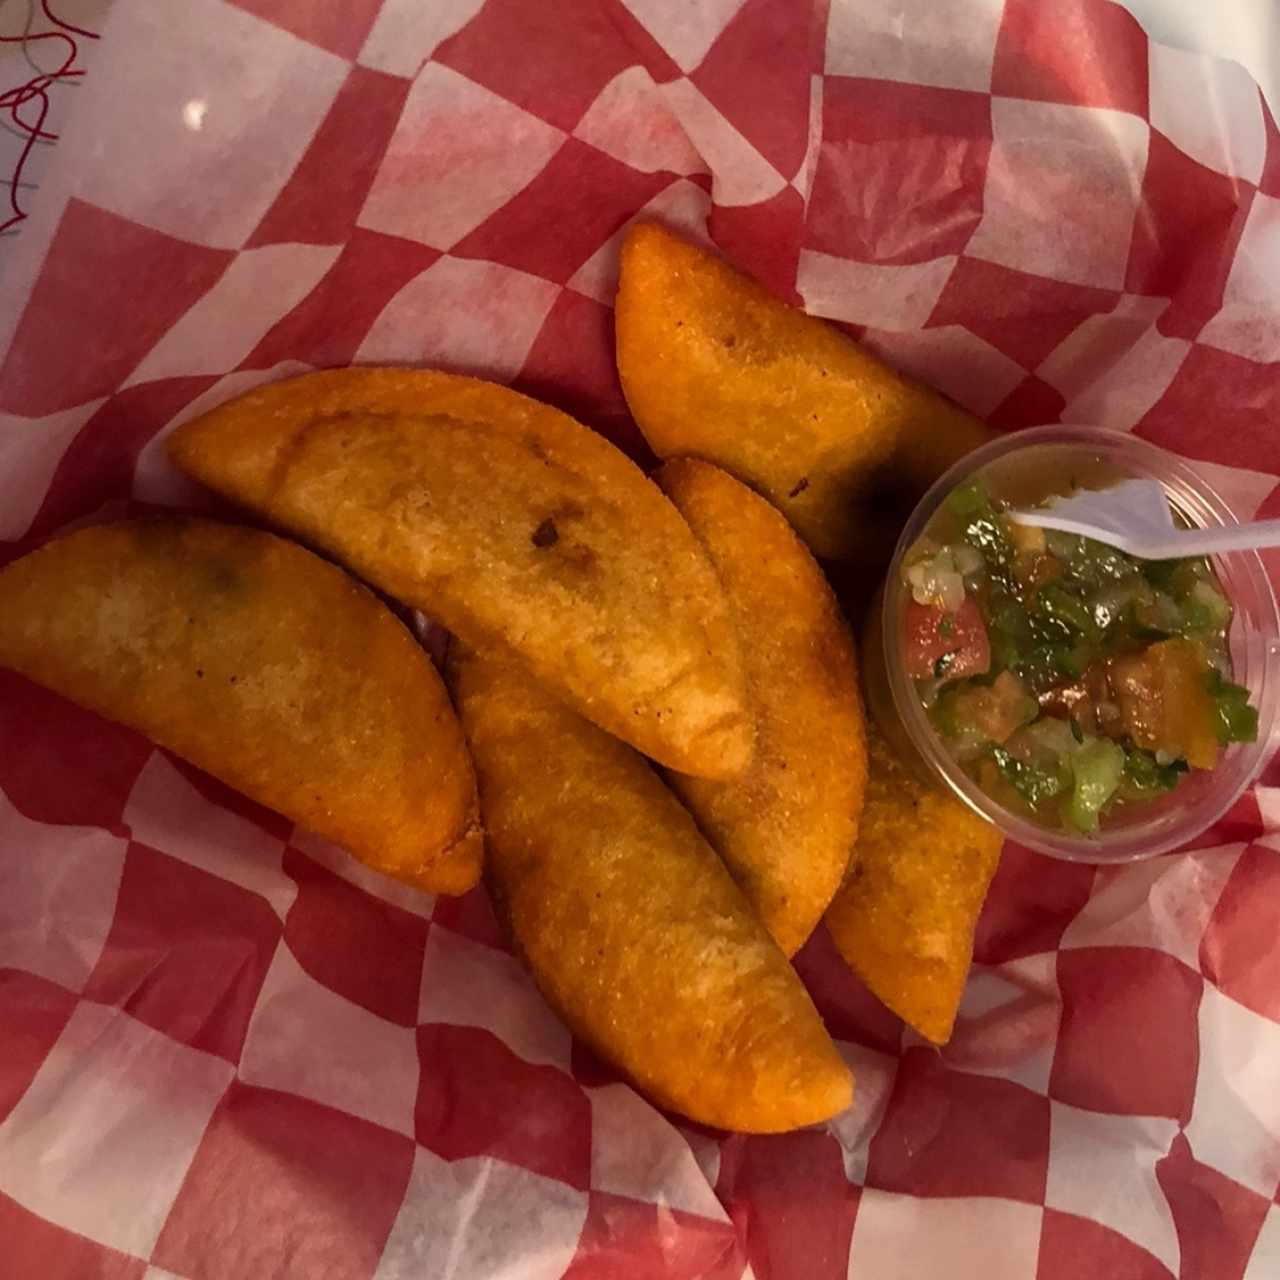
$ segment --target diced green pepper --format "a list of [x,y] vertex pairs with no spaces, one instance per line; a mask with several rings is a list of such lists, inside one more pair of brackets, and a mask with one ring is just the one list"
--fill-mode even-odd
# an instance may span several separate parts
[[1214,629],[1213,618],[1210,610],[1203,604],[1193,599],[1185,602],[1181,607],[1181,617],[1178,629],[1179,634],[1187,636],[1193,635]]
[[1217,721],[1215,726],[1218,739],[1223,744],[1256,741],[1258,730],[1258,711],[1248,703],[1249,692],[1245,687],[1226,681],[1216,669],[1212,669],[1207,678],[1209,691],[1214,703]]
[[1034,601],[1035,610],[1042,617],[1058,627],[1068,639],[1082,638],[1095,641],[1099,630],[1092,611],[1084,601],[1056,584],[1050,584],[1037,592]]
[[1039,644],[1019,657],[1012,668],[1037,695],[1057,686],[1072,681],[1084,672],[1085,665],[1076,649],[1063,641]]
[[1064,768],[1055,770],[1020,760],[1001,747],[992,747],[992,756],[1002,775],[1028,804],[1035,808],[1062,794],[1070,784],[1069,774]]
[[1176,760],[1168,764],[1160,764],[1153,753],[1139,748],[1130,748],[1126,753],[1124,769],[1124,781],[1131,788],[1142,793],[1157,794],[1173,790],[1188,767],[1184,760]]
[[1057,530],[1046,530],[1046,542],[1048,551],[1063,561],[1069,561],[1078,556],[1085,540],[1078,535],[1072,534]]
[[1011,669],[1031,646],[1033,639],[1027,611],[1021,603],[1003,592],[992,592],[987,610],[989,639],[994,669]]
[[1065,563],[1067,581],[1090,589],[1129,577],[1136,571],[1138,562],[1133,558],[1116,549],[1082,537],[1050,530],[1047,534],[1048,550]]
[[1064,816],[1069,825],[1082,832],[1092,832],[1098,828],[1100,812],[1115,792],[1122,779],[1125,763],[1125,753],[1119,745],[1107,739],[1090,739],[1069,757],[1074,783],[1070,796],[1063,808]]
[[1068,564],[1068,579],[1087,588],[1096,588],[1105,583],[1123,580],[1133,572],[1135,565],[1133,558],[1118,550],[1101,543],[1081,538],[1079,548]]
[[964,520],[993,513],[994,509],[984,488],[979,482],[973,481],[952,491],[946,499],[946,505],[954,514]]
[[1011,591],[1017,586],[1013,574],[1014,549],[1009,536],[1007,518],[991,501],[983,486],[976,481],[954,490],[946,500],[948,508],[963,524],[963,540],[981,554],[987,573],[999,585]]
[[1186,597],[1179,602],[1181,616],[1178,631],[1185,636],[1225,631],[1231,622],[1232,612],[1231,606],[1223,596],[1206,583],[1197,583]]
[[1179,634],[1183,624],[1183,612],[1173,597],[1163,590],[1157,589],[1150,600],[1138,603],[1134,609],[1135,633],[1140,638],[1160,639]]
[[1141,562],[1142,571],[1148,582],[1155,587],[1167,591],[1171,589],[1175,574],[1183,562],[1180,558],[1159,560],[1146,560]]

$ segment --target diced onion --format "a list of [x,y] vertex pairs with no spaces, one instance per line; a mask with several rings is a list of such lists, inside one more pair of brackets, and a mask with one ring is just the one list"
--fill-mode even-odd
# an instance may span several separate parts
[[1221,593],[1208,582],[1201,580],[1196,583],[1191,592],[1192,599],[1204,607],[1208,612],[1215,627],[1222,628],[1229,624],[1231,616],[1231,606]]
[[964,604],[965,588],[962,574],[958,571],[950,548],[945,548],[930,559],[910,566],[905,575],[915,601],[922,605],[936,605],[949,612],[955,612]]
[[1045,717],[1035,722],[1029,729],[1024,731],[1031,739],[1037,747],[1054,755],[1070,755],[1079,745],[1076,741],[1067,722],[1053,717]]

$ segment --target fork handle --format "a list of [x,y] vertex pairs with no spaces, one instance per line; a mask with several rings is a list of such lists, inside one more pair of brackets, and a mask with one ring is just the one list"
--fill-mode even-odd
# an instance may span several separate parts
[[1159,559],[1216,554],[1233,551],[1280,547],[1280,519],[1268,519],[1238,524],[1179,530],[1162,539],[1134,549],[1145,558]]

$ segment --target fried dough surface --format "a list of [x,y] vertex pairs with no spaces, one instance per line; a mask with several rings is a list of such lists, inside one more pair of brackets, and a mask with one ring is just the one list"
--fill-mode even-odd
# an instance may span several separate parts
[[939,394],[905,378],[826,323],[784,303],[717,256],[652,223],[638,223],[625,236],[616,306],[617,360],[627,404],[650,445],[660,457],[694,456],[719,465],[756,489],[782,511],[816,555],[829,559],[887,562],[901,524],[925,489],[959,458],[991,437],[985,426]]
[[640,755],[556,702],[504,659],[453,648],[448,675],[476,764],[489,847],[486,878],[497,908],[544,995],[576,1034],[624,1072],[657,1103],[711,1126],[754,1132],[780,1131],[823,1120],[850,1104],[852,1080],[799,980],[685,810]]
[[538,680],[591,720],[668,766],[702,776],[729,777],[743,770],[751,754],[752,731],[737,648],[721,590],[704,552],[662,493],[612,444],[559,411],[492,383],[427,370],[358,368],[312,374],[258,389],[176,430],[170,444],[174,459],[189,474],[335,556],[385,592],[426,612],[471,644],[507,649]]
[[710,554],[724,589],[741,645],[749,695],[757,713],[756,753],[740,778],[720,782],[670,773],[671,783],[783,952],[792,956],[807,939],[841,884],[855,844],[867,773],[865,724],[858,687],[856,648],[852,636],[820,568],[783,517],[770,504],[719,468],[689,458],[664,463],[656,478]]
[[976,922],[998,864],[1003,838],[997,828],[981,819],[956,798],[920,781],[906,768],[873,725],[869,731],[870,769],[860,832],[850,875],[824,916],[836,946],[850,967],[885,1005],[931,1042],[942,1045],[949,1039],[971,965]]
[[105,716],[129,724],[247,795],[345,847],[370,866],[431,892],[462,893],[477,883],[483,851],[473,770],[442,682],[425,654],[393,614],[367,590],[314,554],[265,532],[200,520],[158,519],[84,529],[50,543],[0,570],[0,663]]

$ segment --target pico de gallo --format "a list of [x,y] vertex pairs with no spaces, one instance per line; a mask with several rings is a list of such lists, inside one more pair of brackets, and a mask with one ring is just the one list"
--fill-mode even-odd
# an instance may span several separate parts
[[1212,770],[1226,744],[1255,740],[1259,721],[1245,688],[1232,682],[1227,638],[1233,607],[1206,559],[1140,560],[1093,540],[1018,523],[979,480],[953,491],[903,559],[905,667],[925,712],[949,753],[995,802],[1044,826],[1079,833],[1094,833],[1111,818],[1174,790],[1187,770]]

